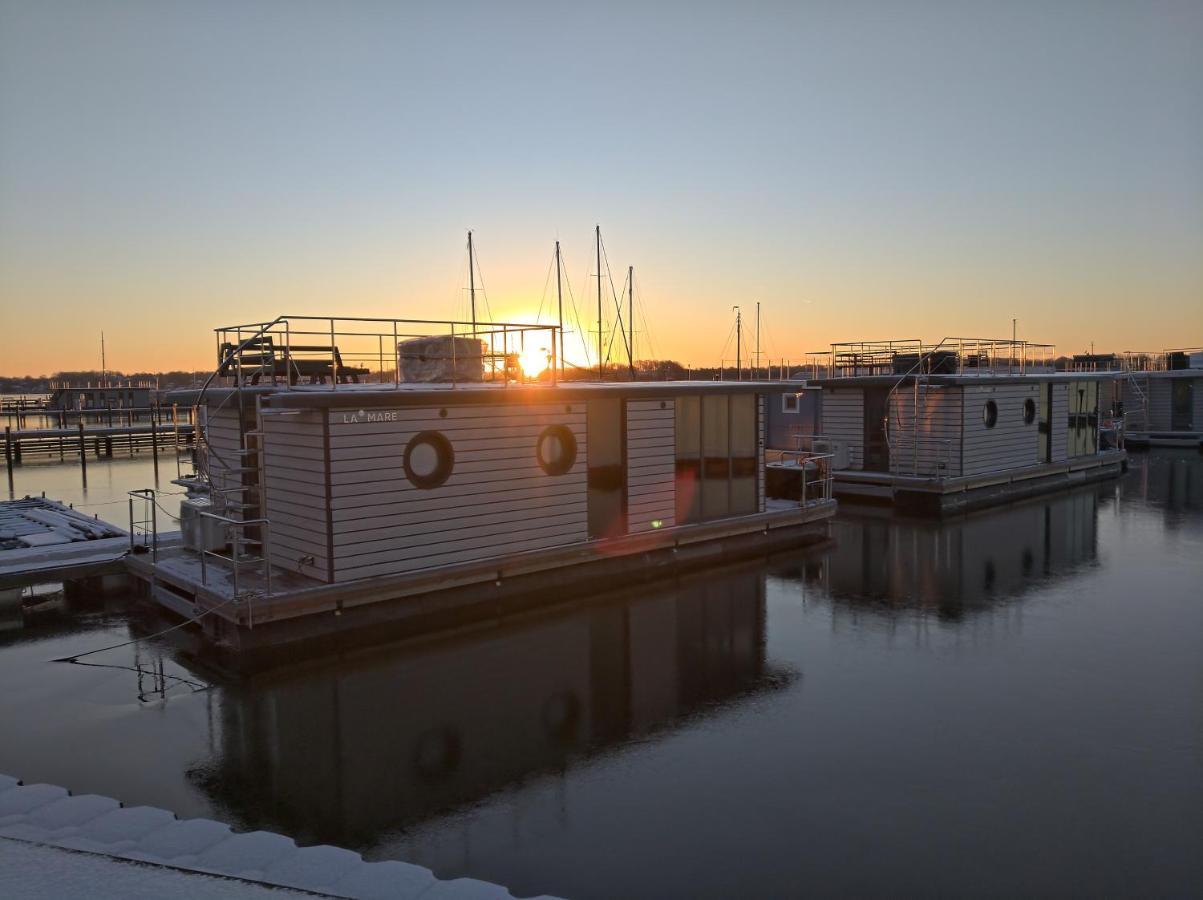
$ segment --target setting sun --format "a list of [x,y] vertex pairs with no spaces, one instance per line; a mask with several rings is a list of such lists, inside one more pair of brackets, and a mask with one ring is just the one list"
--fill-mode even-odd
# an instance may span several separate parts
[[546,348],[529,348],[519,353],[519,361],[525,377],[534,378],[550,367],[550,351]]

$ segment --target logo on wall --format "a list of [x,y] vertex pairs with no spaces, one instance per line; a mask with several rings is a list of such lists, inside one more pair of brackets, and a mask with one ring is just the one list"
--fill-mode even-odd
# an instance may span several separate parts
[[342,414],[342,424],[358,424],[362,422],[370,423],[381,422],[395,422],[399,420],[399,416],[397,410],[389,411],[369,412],[361,409],[356,412]]

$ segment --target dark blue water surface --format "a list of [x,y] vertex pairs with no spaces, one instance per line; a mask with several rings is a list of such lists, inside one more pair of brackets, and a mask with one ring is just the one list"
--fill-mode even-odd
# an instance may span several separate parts
[[90,667],[49,661],[163,627],[117,602],[53,601],[26,615],[9,613],[0,636],[0,771],[227,821],[424,864],[444,876],[467,874],[505,884],[521,896],[545,892],[579,898],[837,895],[1190,895],[1203,883],[1203,457],[1188,453],[1137,454],[1122,480],[936,523],[900,520],[885,512],[843,512],[833,527],[834,546],[706,572],[467,634],[328,656],[310,650],[290,664],[239,675],[215,664],[188,632],[89,657]]

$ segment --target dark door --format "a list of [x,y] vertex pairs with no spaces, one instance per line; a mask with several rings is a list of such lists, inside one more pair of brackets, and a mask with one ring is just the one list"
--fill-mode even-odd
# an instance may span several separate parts
[[1052,398],[1053,386],[1050,382],[1040,385],[1039,423],[1038,428],[1039,450],[1039,458],[1042,463],[1052,463]]
[[885,420],[889,388],[864,388],[864,471],[889,471],[889,446],[886,439],[886,425]]
[[618,399],[588,400],[587,407],[587,461],[588,481],[587,504],[588,531],[590,539],[619,536],[626,533],[625,430],[623,401]]
[[1171,429],[1175,431],[1193,431],[1193,382],[1188,379],[1173,379],[1172,385]]

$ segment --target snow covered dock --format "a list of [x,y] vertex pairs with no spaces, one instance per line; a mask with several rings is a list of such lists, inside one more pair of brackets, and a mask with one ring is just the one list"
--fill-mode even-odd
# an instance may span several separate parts
[[[64,854],[52,861],[55,870],[44,872],[44,882],[19,885],[21,896],[55,896],[58,887],[71,883],[71,866],[80,869],[80,879],[96,868],[88,854],[162,867],[179,875],[169,890],[181,896],[194,896],[191,886],[208,889],[200,876],[229,878],[280,888],[291,888],[322,896],[390,900],[511,900],[511,894],[502,886],[467,878],[440,880],[423,867],[397,861],[365,862],[358,853],[330,846],[299,847],[288,837],[263,831],[236,833],[227,825],[206,819],[179,820],[169,811],[151,807],[124,807],[117,800],[97,795],[72,795],[64,788],[46,784],[23,785],[13,777],[0,775],[0,838],[79,852],[78,858]],[[224,896],[258,896],[253,891],[239,892],[231,886]],[[25,871],[31,871],[30,861],[18,853],[16,863],[26,862]],[[128,872],[132,881],[145,881]]]

